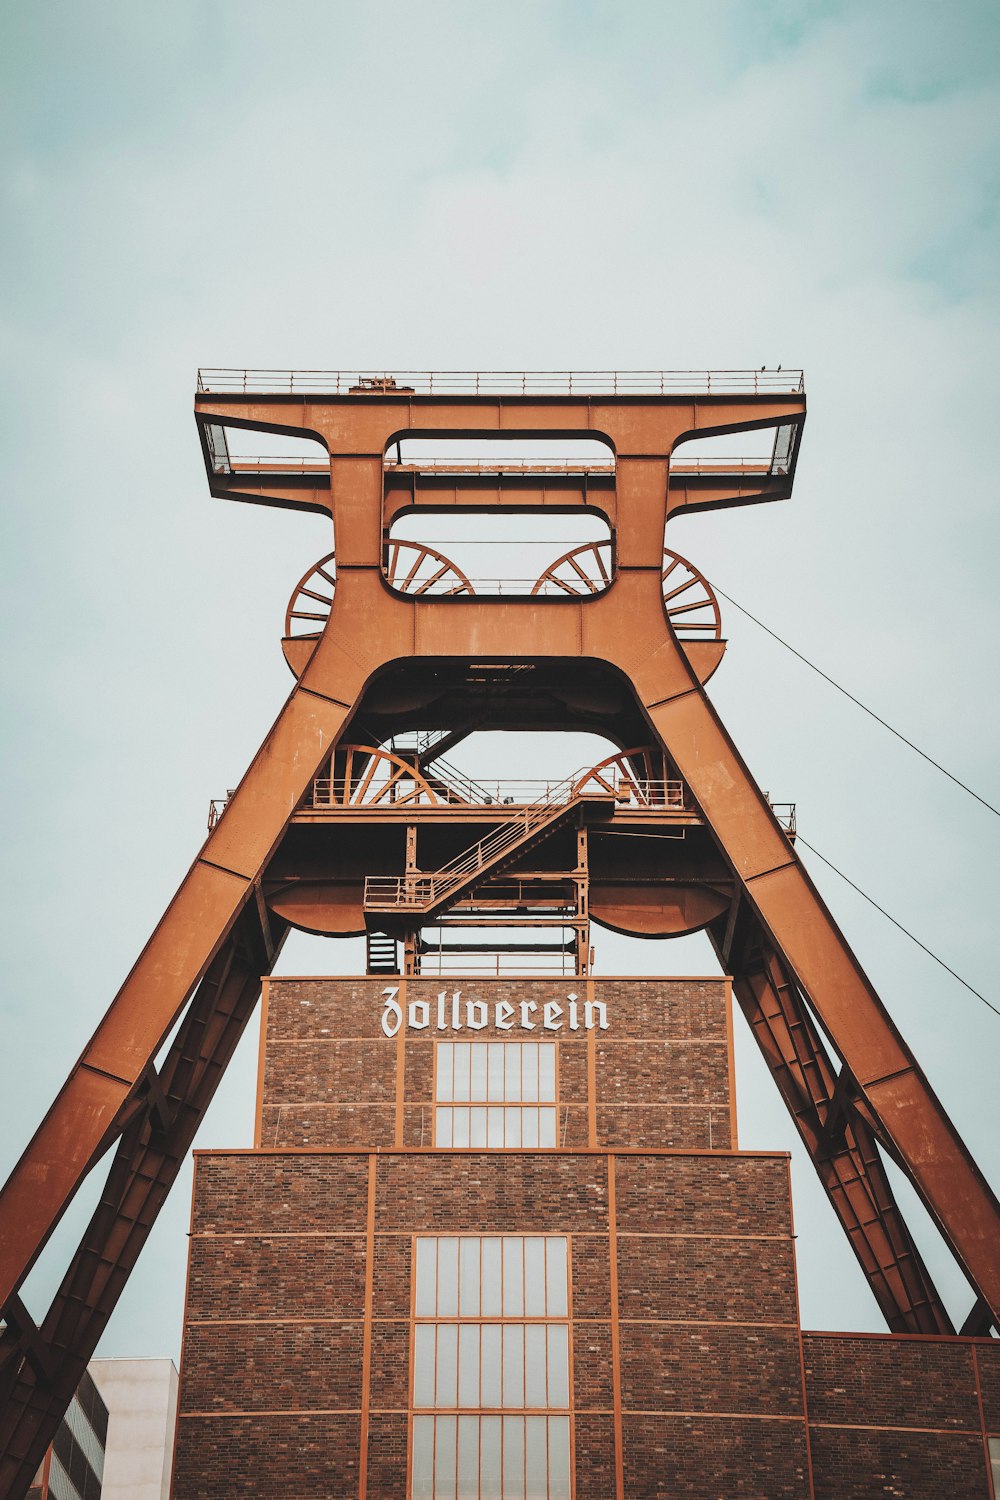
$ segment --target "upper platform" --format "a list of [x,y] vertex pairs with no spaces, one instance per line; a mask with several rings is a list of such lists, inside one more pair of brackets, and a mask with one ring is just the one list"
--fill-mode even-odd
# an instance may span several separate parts
[[319,397],[377,397],[410,395],[436,397],[504,395],[536,398],[606,396],[629,398],[740,394],[769,395],[800,394],[804,392],[803,370],[778,368],[751,370],[612,371],[353,371],[202,368],[198,373],[198,394],[256,394]]
[[[206,368],[199,371],[195,405],[210,488],[216,496],[299,509],[337,511],[334,468],[351,491],[350,505],[362,504],[362,488],[379,504],[386,527],[405,509],[450,507],[471,511],[598,508],[613,528],[620,524],[626,491],[647,490],[661,525],[669,514],[786,498],[791,492],[806,406],[801,369],[726,371],[292,371]],[[583,440],[591,442],[590,455],[573,454],[557,463],[540,451],[527,463],[517,444]],[[454,440],[507,441],[485,460],[447,448]],[[279,444],[251,439],[251,433],[275,435]],[[429,438],[445,444],[437,455],[427,451]]]

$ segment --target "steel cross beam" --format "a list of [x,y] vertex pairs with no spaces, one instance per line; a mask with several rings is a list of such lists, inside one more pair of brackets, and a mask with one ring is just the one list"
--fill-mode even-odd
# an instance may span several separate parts
[[[186,1104],[180,1130],[166,1065],[149,1073],[175,1024],[203,983],[221,985],[214,964],[242,932],[256,931],[256,974],[239,982],[242,1008],[279,947],[259,887],[289,820],[349,723],[368,685],[388,667],[416,660],[512,664],[600,664],[630,686],[657,742],[683,777],[772,953],[838,1053],[857,1092],[853,1110],[905,1168],[986,1309],[1000,1315],[1000,1207],[856,960],[709,702],[702,681],[719,657],[678,641],[664,608],[660,579],[664,523],[677,509],[740,504],[790,493],[797,442],[789,440],[783,477],[770,475],[766,493],[747,476],[705,492],[670,486],[671,453],[684,438],[768,428],[797,434],[805,415],[804,395],[766,393],[647,396],[429,396],[383,391],[367,395],[199,395],[196,403],[213,492],[237,495],[236,483],[219,471],[209,429],[227,425],[321,439],[330,453],[326,486],[270,494],[266,479],[246,499],[330,511],[334,524],[338,574],[330,612],[320,637],[299,652],[297,685],[131,972],[0,1195],[0,1305],[8,1325],[4,1340],[15,1375],[4,1432],[6,1493],[16,1495],[36,1450],[104,1323],[165,1192],[183,1153],[230,1053],[221,1041],[206,1066],[212,1084],[181,1084],[174,1102]],[[462,436],[602,437],[614,451],[616,571],[610,586],[593,596],[507,598],[404,596],[390,587],[383,573],[384,456],[388,443],[406,433]],[[105,1199],[35,1340],[24,1329],[19,1289],[84,1176],[119,1135],[122,1143]],[[35,1394],[51,1349],[50,1397]],[[156,1141],[176,1131],[169,1154]],[[869,1178],[876,1169],[859,1143]]]
[[743,907],[739,920],[739,943],[726,942],[728,919],[724,917],[711,924],[707,932],[723,964],[732,975],[735,994],[890,1330],[903,1333],[953,1334],[955,1330],[898,1207],[870,1125],[855,1109],[856,1090],[847,1067],[835,1074],[818,1029],[796,983],[746,903],[737,900],[733,908]]
[[260,995],[261,975],[269,971],[288,929],[276,922],[270,952],[249,908],[218,952],[186,1012],[151,1088],[149,1075],[115,1122],[120,1134],[101,1199],[40,1329],[12,1326],[0,1340],[0,1495],[18,1494],[30,1484],[95,1349]]

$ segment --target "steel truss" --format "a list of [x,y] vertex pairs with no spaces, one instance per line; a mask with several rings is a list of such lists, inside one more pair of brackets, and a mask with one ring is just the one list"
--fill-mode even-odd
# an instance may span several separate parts
[[[708,918],[711,939],[891,1329],[942,1333],[952,1328],[894,1200],[880,1151],[906,1171],[976,1292],[967,1330],[988,1328],[1000,1313],[1000,1207],[795,854],[794,846],[730,740],[703,689],[725,648],[719,639],[682,639],[668,617],[662,580],[664,523],[676,512],[783,498],[791,492],[806,401],[798,385],[782,391],[752,383],[655,393],[409,390],[385,380],[335,393],[293,387],[273,396],[246,384],[201,390],[195,402],[211,489],[218,496],[330,513],[334,522],[337,571],[327,570],[319,631],[283,643],[297,684],[149,942],[0,1195],[0,1497],[22,1496],[94,1349],[244,1028],[289,927],[266,880],[280,843],[353,720],[385,726],[378,744],[420,726],[412,694],[392,699],[392,681],[421,681],[455,712],[426,720],[457,736],[469,727],[469,697],[478,693],[477,725],[506,710],[508,726],[527,727],[532,681],[573,681],[572,703],[542,727],[599,727],[620,746],[637,745],[636,722],[679,780],[734,895],[728,911]],[[614,471],[596,487],[584,475],[537,481],[563,512],[585,507],[602,512],[614,534],[614,570],[608,586],[578,593],[504,600],[449,590],[412,594],[385,570],[393,508],[431,505],[440,493],[413,472],[403,494],[387,483],[386,449],[407,431],[473,436],[601,437],[614,455]],[[83,1180],[113,1147],[115,1151],[100,1203],[46,1315],[36,1324],[21,1301],[21,1286]],[[321,439],[330,453],[329,472],[224,463],[226,426]],[[773,429],[775,460],[694,473],[671,461],[686,438]],[[525,510],[533,480],[450,479],[449,502],[468,510]]]

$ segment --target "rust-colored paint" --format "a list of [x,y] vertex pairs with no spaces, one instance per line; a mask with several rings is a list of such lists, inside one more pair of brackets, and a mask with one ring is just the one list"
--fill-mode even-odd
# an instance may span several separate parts
[[[357,930],[358,911],[349,887],[298,869],[287,835],[316,778],[357,717],[410,728],[434,683],[488,669],[548,671],[569,696],[550,728],[606,716],[610,736],[625,748],[639,724],[684,781],[701,838],[702,869],[686,868],[655,927],[643,910],[646,898],[622,896],[591,841],[596,916],[628,930],[677,931],[680,923],[705,922],[850,1239],[889,1316],[910,1329],[946,1322],[927,1276],[909,1274],[909,1241],[875,1148],[879,1142],[904,1166],[985,1307],[1000,1318],[1000,1207],[855,958],[705,694],[703,683],[721,659],[721,640],[681,642],[666,610],[661,577],[665,522],[679,512],[784,498],[791,492],[806,397],[753,377],[739,389],[707,382],[694,392],[661,383],[661,393],[522,394],[484,382],[465,393],[394,389],[317,391],[200,390],[196,402],[211,491],[224,497],[330,514],[337,583],[318,638],[284,642],[297,683],[142,954],[0,1195],[0,1307],[14,1297],[84,1176],[109,1144],[119,1142],[109,1188],[39,1334],[52,1366],[44,1386],[26,1355],[28,1339],[9,1326],[0,1345],[0,1493],[14,1495],[27,1483],[105,1323],[276,956],[289,920],[321,930]],[[386,447],[402,435],[601,437],[614,452],[614,480],[599,489],[599,509],[613,521],[616,569],[608,587],[585,596],[408,595],[391,582],[385,567],[387,530],[400,508],[399,474],[387,476]],[[235,468],[212,456],[217,425],[318,438],[329,454],[329,469],[298,475],[244,462]],[[793,433],[784,461],[695,475],[672,460],[683,440],[767,428]],[[527,494],[498,479],[475,502],[484,509],[523,511]],[[152,1061],[181,1017],[184,1046],[156,1074]],[[843,1065],[836,1079],[809,1026],[822,1028]],[[430,503],[415,475],[407,505]],[[569,511],[581,503],[568,486],[558,503]],[[308,877],[301,894],[288,889],[295,873]]]

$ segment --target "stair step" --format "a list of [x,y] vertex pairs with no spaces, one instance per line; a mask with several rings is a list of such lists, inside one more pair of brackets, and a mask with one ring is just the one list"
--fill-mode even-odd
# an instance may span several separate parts
[[399,973],[398,960],[398,943],[396,938],[382,931],[369,931],[366,936],[367,958],[367,972],[372,975],[395,975]]

